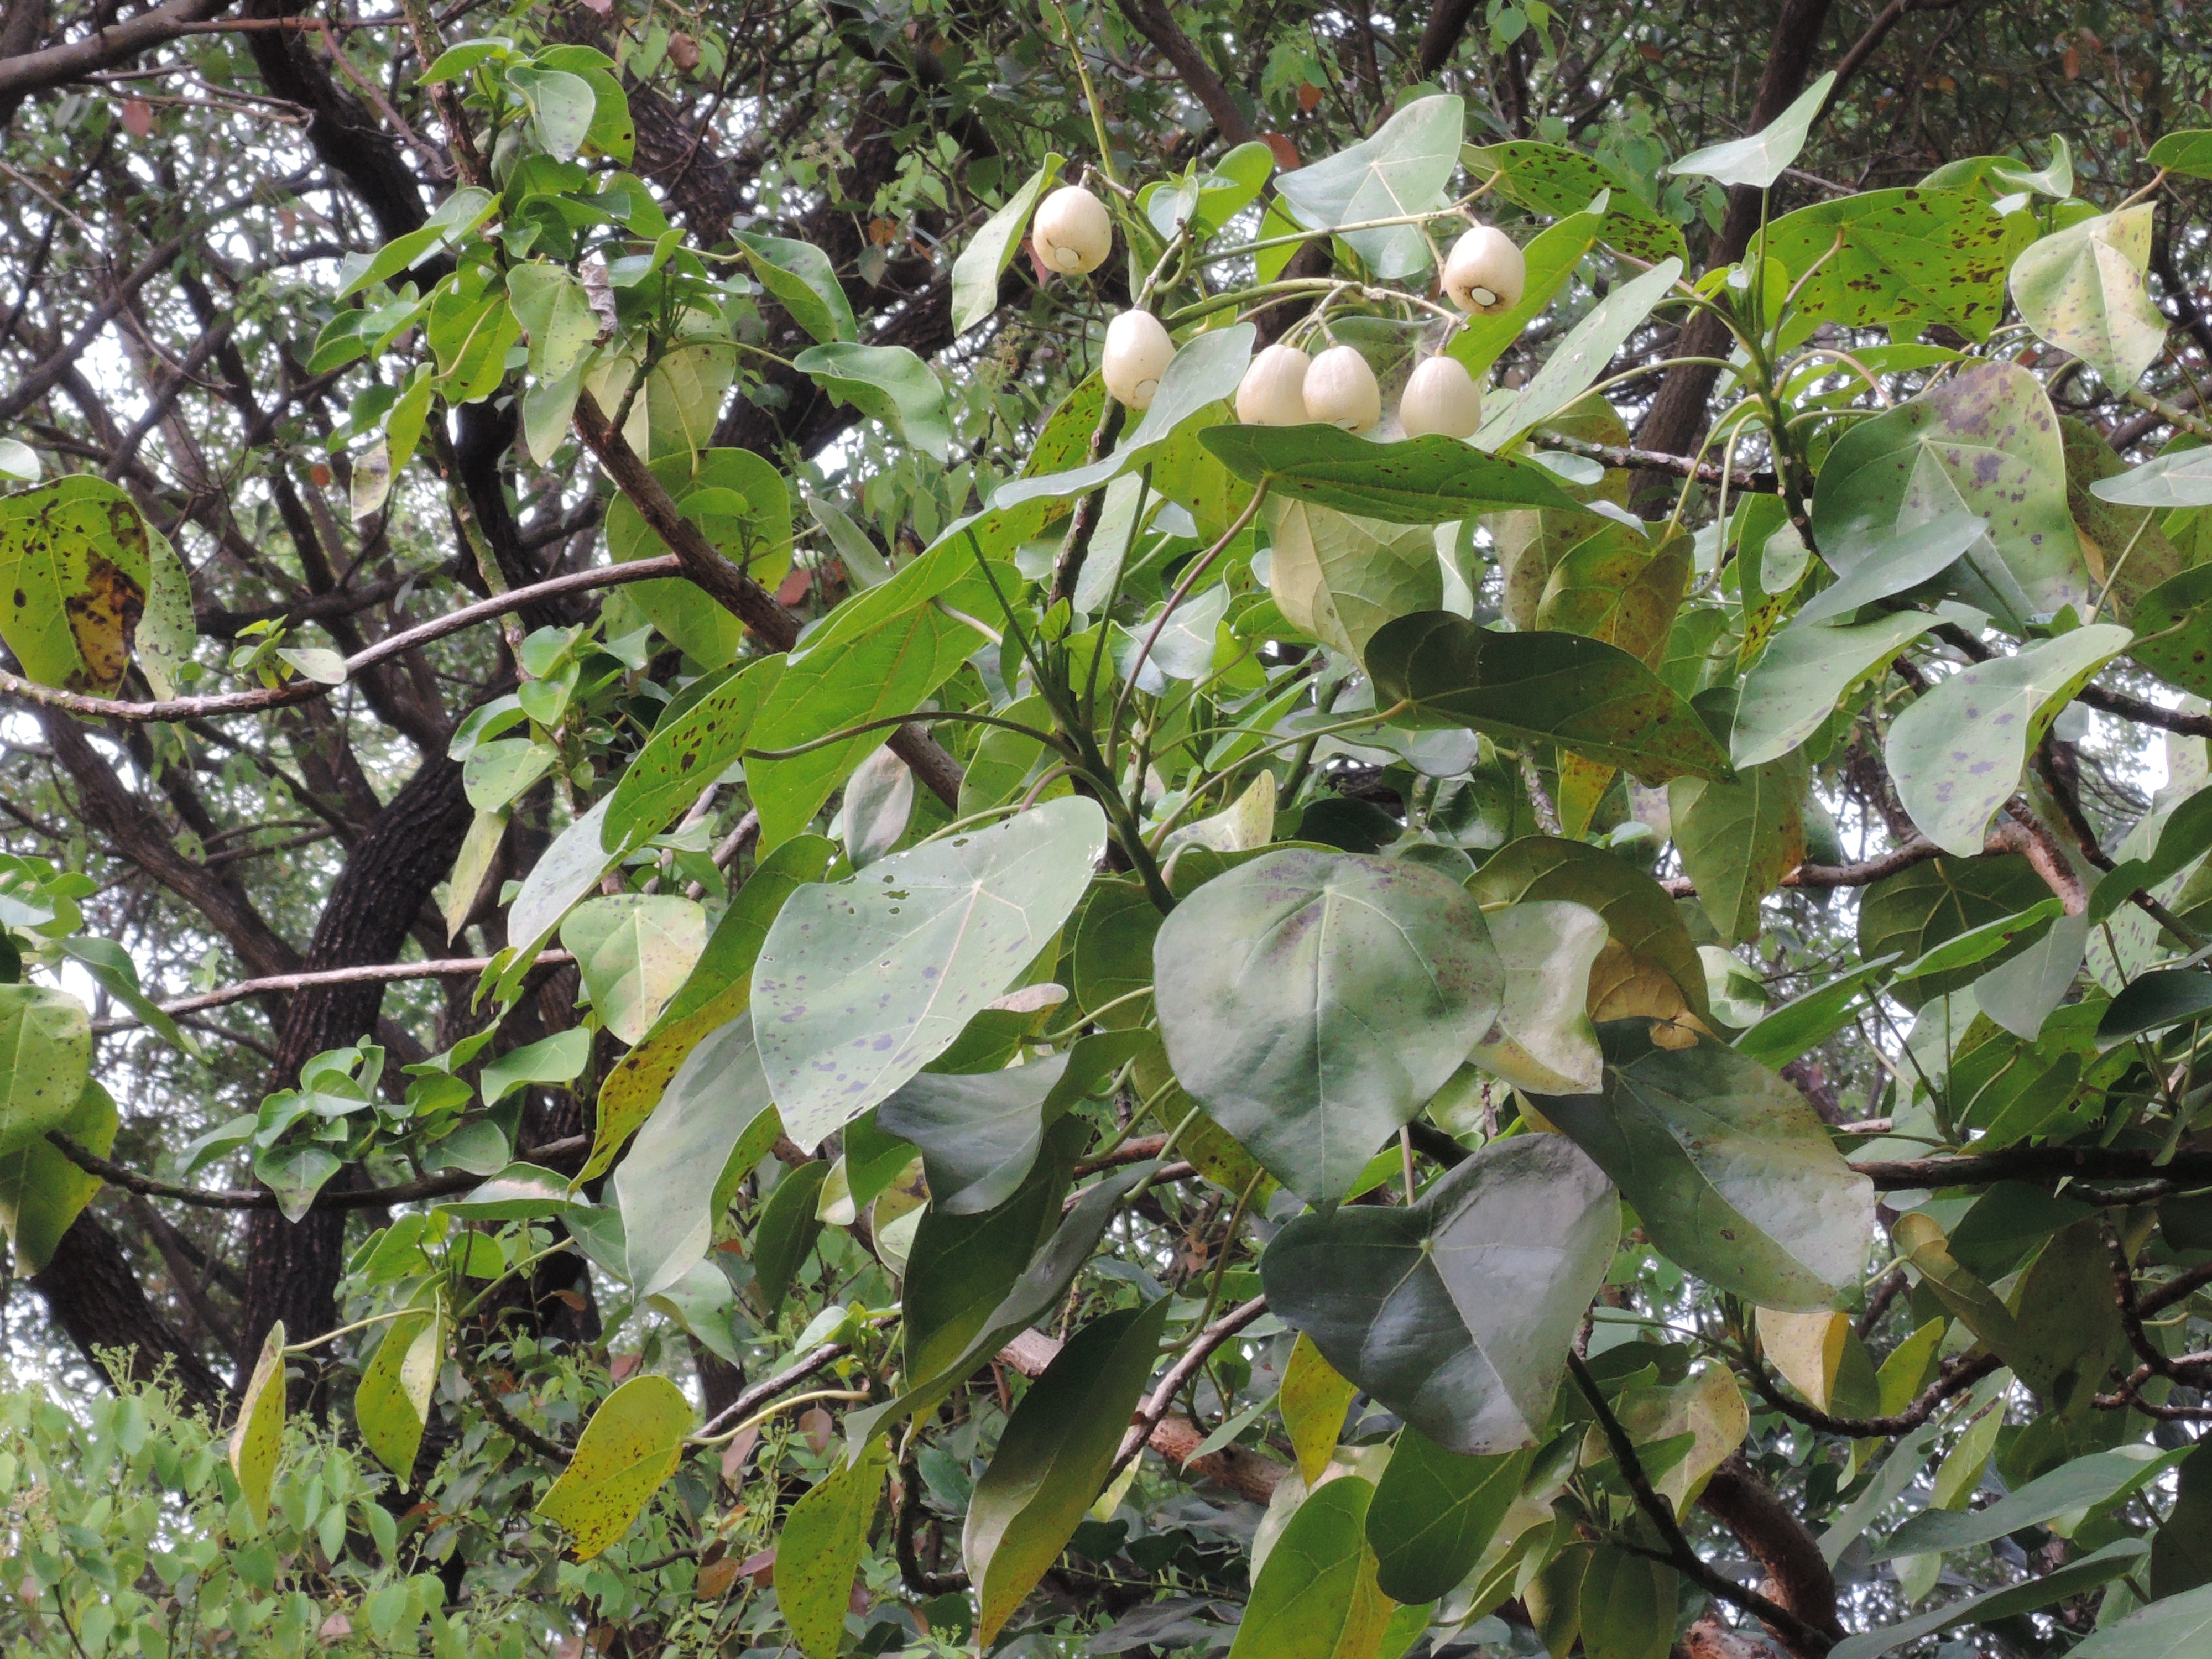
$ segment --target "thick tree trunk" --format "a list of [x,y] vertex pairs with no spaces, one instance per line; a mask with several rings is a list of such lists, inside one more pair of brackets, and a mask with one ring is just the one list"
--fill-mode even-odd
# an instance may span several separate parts
[[[336,880],[303,966],[312,970],[383,963],[396,959],[422,907],[449,870],[473,815],[462,790],[460,766],[442,757],[427,761],[378,817]],[[334,1293],[344,1258],[345,1211],[319,1211],[294,1224],[275,1211],[254,1211],[247,1226],[246,1291],[240,1331],[239,1376],[241,1382],[270,1325],[281,1318],[295,1340],[324,1333],[336,1324]],[[296,1086],[301,1066],[317,1053],[358,1042],[375,1027],[384,988],[381,981],[315,988],[294,995],[280,1037],[271,1089]]]
[[[149,1302],[118,1243],[92,1209],[87,1208],[64,1233],[46,1267],[28,1281],[46,1302],[49,1315],[85,1358],[110,1381],[143,1383],[165,1376],[181,1389],[185,1405],[217,1417],[223,1405],[224,1389],[205,1362]],[[125,1374],[118,1377],[107,1362],[120,1358]]]

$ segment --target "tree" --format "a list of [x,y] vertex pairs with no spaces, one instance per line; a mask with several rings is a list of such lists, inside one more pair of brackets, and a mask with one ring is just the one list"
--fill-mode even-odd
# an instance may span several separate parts
[[1566,1656],[2187,1653],[2208,1640],[2212,1149],[2200,1130],[2212,804],[2203,439],[2206,40],[2185,12],[1808,3],[1708,21],[1620,7],[865,9],[550,9],[333,17],[180,0],[120,20],[11,6],[0,35],[11,236],[0,547],[9,849],[0,858],[0,1219],[43,1316],[0,1415],[12,1640],[24,1652],[840,1653],[1020,1644],[1396,1659],[1416,1644]]

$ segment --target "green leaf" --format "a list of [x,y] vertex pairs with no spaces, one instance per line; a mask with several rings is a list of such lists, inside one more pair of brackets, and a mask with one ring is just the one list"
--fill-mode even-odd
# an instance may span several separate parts
[[2164,453],[2141,465],[2088,485],[2090,494],[2117,505],[2151,508],[2194,507],[2212,505],[2212,447],[2200,447]]
[[1987,533],[1985,522],[1970,512],[1949,512],[1923,525],[1885,537],[1878,545],[1854,537],[1823,548],[1823,558],[1839,572],[1838,580],[1800,606],[1790,631],[1838,617],[1926,583],[1947,569]]
[[836,853],[833,844],[823,836],[793,838],[761,859],[730,903],[693,969],[645,1039],[615,1065],[599,1090],[593,1150],[579,1176],[580,1182],[599,1174],[671,1089],[715,1097],[720,1066],[714,1057],[693,1065],[690,1058],[708,1037],[741,1018],[748,1030],[751,970],[771,921],[787,898],[803,884],[821,880]]
[[731,1189],[769,1152],[781,1128],[755,1048],[750,1022],[740,1015],[696,1046],[617,1168],[612,1182],[613,1197],[623,1215],[627,1271],[640,1296],[664,1292],[706,1257],[714,1225]]
[[1358,1391],[1358,1387],[1330,1366],[1310,1336],[1301,1333],[1283,1370],[1278,1403],[1285,1429],[1296,1453],[1299,1476],[1310,1487],[1319,1482],[1336,1451],[1347,1410]]
[[128,494],[97,477],[76,475],[0,498],[0,633],[27,677],[43,684],[108,696],[118,687],[128,664],[152,579],[149,528]]
[[1376,1558],[1378,1587],[1401,1603],[1416,1603],[1440,1599],[1459,1586],[1481,1559],[1520,1492],[1534,1454],[1523,1451],[1469,1457],[1446,1449],[1414,1427],[1402,1430],[1375,1492],[1364,1522],[1367,1540]]
[[820,343],[850,342],[857,339],[857,328],[849,304],[828,256],[812,244],[762,234],[739,232],[732,236],[754,276],[812,338]]
[[2136,637],[2128,653],[2141,665],[2177,688],[2201,696],[2212,689],[2212,566],[2198,564],[2184,570],[2145,593],[2134,607],[2129,618]]
[[1591,389],[1630,336],[1667,295],[1684,268],[1680,260],[1670,257],[1654,269],[1620,285],[1595,306],[1553,349],[1526,386],[1509,399],[1499,399],[1471,441],[1478,449],[1493,451],[1507,447],[1512,440],[1565,412]]
[[331,1149],[313,1142],[289,1142],[258,1151],[252,1160],[254,1176],[272,1190],[284,1219],[296,1224],[307,1212],[319,1190],[345,1165]]
[[[5,1228],[18,1275],[29,1276],[43,1272],[68,1229],[104,1184],[101,1178],[83,1170],[41,1135],[17,1142],[12,1149],[0,1153],[0,1228]],[[111,1152],[119,1122],[114,1100],[100,1084],[87,1078],[76,1107],[56,1127],[79,1146],[102,1158]]]
[[664,1376],[647,1372],[622,1383],[599,1406],[580,1437],[571,1461],[534,1511],[569,1532],[576,1560],[589,1560],[621,1539],[681,1461],[684,1438],[693,1428],[694,1410],[678,1386]]
[[580,150],[589,135],[597,110],[597,95],[589,82],[580,76],[562,70],[519,67],[509,71],[507,83],[521,94],[529,108],[538,143],[557,161],[568,161]]
[[1995,362],[1968,368],[1906,403],[1858,422],[1836,441],[1816,479],[1812,514],[1815,540],[1823,549],[1860,541],[1877,546],[1943,515],[1961,510],[1988,520],[1988,540],[1968,552],[1965,562],[1977,580],[1964,596],[2018,632],[2027,619],[2071,604],[2087,612],[2093,589],[2066,499],[2064,453],[2055,414],[2039,380],[2015,363]]
[[598,886],[600,879],[644,834],[641,830],[616,837],[611,847],[604,839],[612,797],[609,795],[569,824],[533,865],[508,909],[508,939],[528,953],[547,939],[567,912]]
[[[576,368],[598,337],[601,321],[592,308],[582,283],[564,268],[541,260],[512,268],[507,276],[508,297],[516,319],[529,338],[530,373],[543,380],[560,380]],[[401,464],[395,452],[392,470],[396,472]],[[421,381],[427,393],[428,380]]]
[[1578,1591],[1579,1628],[1584,1659],[1664,1659],[1673,1648],[1680,1581],[1672,1567],[1601,1544],[1592,1552]]
[[1884,751],[1905,809],[1928,838],[1960,857],[1972,857],[1981,851],[1990,820],[2017,788],[2027,757],[2057,714],[2105,664],[2128,647],[2133,635],[2116,624],[2094,624],[2027,647],[2016,654],[1968,665],[1917,697],[1893,723]]
[[2149,1586],[2154,1599],[2172,1596],[2197,1589],[2212,1581],[2212,1449],[2200,1443],[2178,1460],[2175,1501],[2152,1540]]
[[1588,1011],[1591,972],[1609,940],[1604,920],[1588,905],[1537,901],[1504,906],[1485,918],[1504,969],[1504,1001],[1491,1039],[1476,1045],[1469,1055],[1474,1065],[1526,1091],[1567,1093],[1601,1087],[1602,1057]]
[[1926,1510],[1900,1525],[1869,1558],[1876,1562],[1916,1553],[1971,1548],[2044,1523],[2071,1511],[2087,1510],[2141,1489],[2188,1453],[2186,1447],[2160,1455],[2154,1446],[2141,1445],[2076,1458],[1976,1510]]
[[826,1160],[816,1160],[786,1173],[772,1189],[756,1221],[752,1235],[754,1279],[768,1317],[775,1317],[795,1276],[823,1228],[817,1212],[817,1199],[831,1167]]
[[999,282],[1018,252],[1031,214],[1043,193],[1053,186],[1066,160],[1056,153],[1048,151],[1042,164],[1001,207],[993,213],[954,262],[951,277],[952,325],[957,337],[987,319],[997,309]]
[[36,483],[43,470],[36,452],[17,438],[0,439],[0,479],[10,483]]
[[1534,463],[1481,454],[1458,440],[1437,434],[1382,444],[1326,424],[1316,422],[1283,428],[1222,424],[1201,431],[1199,441],[1238,477],[1267,485],[1275,495],[1395,524],[1422,525],[1444,522],[1489,510],[1516,506],[1571,509],[1575,501],[1563,492],[1554,474]]
[[839,404],[854,406],[863,416],[881,422],[899,437],[941,464],[948,460],[952,434],[945,410],[944,386],[927,364],[907,348],[837,342],[812,346],[793,360],[793,367],[811,378]]
[[0,984],[0,1153],[41,1139],[49,1130],[63,1128],[78,1109],[89,1079],[92,1042],[89,1012],[78,999],[61,990],[27,983]]
[[1791,626],[1778,633],[1744,682],[1731,734],[1731,757],[1738,768],[1755,768],[1790,756],[1814,735],[1850,688],[1886,666],[1904,647],[1934,627],[1937,618],[1926,613],[1900,611],[1855,627]]
[[1346,1476],[1322,1485],[1298,1506],[1261,1567],[1230,1651],[1230,1659],[1374,1659],[1394,1608],[1391,1601],[1376,1585],[1375,1557],[1365,1543],[1365,1522],[1375,1489],[1358,1476]]
[[1794,304],[1801,319],[1847,327],[1887,326],[1906,339],[1929,325],[1943,325],[1977,342],[1985,339],[2003,314],[2006,268],[2033,233],[2029,215],[2000,215],[1976,191],[1910,188],[1868,191],[1814,204],[1775,220],[1752,244],[1752,255],[1774,258],[1798,286]]
[[246,1506],[258,1527],[266,1524],[271,1486],[281,1450],[284,1425],[287,1387],[283,1350],[288,1339],[282,1320],[270,1326],[240,1398],[228,1440],[228,1460],[238,1481]]
[[1441,570],[1430,530],[1353,517],[1293,500],[1272,506],[1273,538],[1269,578],[1270,592],[1285,619],[1337,650],[1356,656],[1380,627],[1401,616],[1439,609],[1443,596]]
[[[551,1218],[571,1220],[590,1209],[572,1199],[567,1176],[534,1164],[517,1162],[505,1164],[463,1198],[438,1203],[436,1210],[459,1221],[500,1221]],[[477,1126],[492,1131],[495,1140],[505,1141],[494,1125],[487,1122]]]
[[1265,854],[1206,883],[1169,915],[1154,941],[1154,970],[1162,1030],[1177,1079],[1271,1173],[1314,1203],[1345,1196],[1383,1140],[1412,1118],[1492,1027],[1501,1004],[1502,970],[1477,907],[1446,875],[1403,860],[1285,850]]
[[414,1466],[428,1420],[438,1372],[444,1358],[442,1320],[435,1309],[410,1312],[392,1322],[362,1374],[355,1399],[355,1413],[363,1445],[394,1474],[403,1490],[412,1489]]
[[592,1033],[580,1026],[514,1050],[485,1063],[480,1075],[479,1086],[485,1105],[493,1107],[514,1090],[530,1085],[562,1085],[574,1080],[589,1063]]
[[[1485,147],[1464,146],[1461,156],[1471,176],[1496,181],[1495,188],[1510,202],[1564,221],[1585,210],[1601,193],[1606,197],[1599,239],[1614,249],[1653,266],[1670,258],[1686,260],[1687,252],[1680,229],[1636,193],[1626,176],[1605,162],[1556,145],[1522,139]],[[1524,249],[1532,287],[1536,273],[1535,243]],[[1480,327],[1486,319],[1474,318],[1469,327]]]
[[1419,727],[1466,727],[1503,738],[1552,742],[1590,759],[1625,769],[1652,784],[1686,774],[1717,778],[1729,774],[1728,758],[1691,706],[1633,656],[1602,641],[1566,633],[1499,633],[1440,611],[1405,617],[1385,625],[1370,640],[1365,659],[1380,708],[1404,701],[1415,705],[1399,722]]
[[[1549,305],[1613,220],[1612,216],[1574,211],[1532,239],[1522,249],[1526,276],[1521,301],[1504,312],[1466,316],[1443,354],[1462,362],[1479,384],[1499,356],[1514,343]],[[1469,150],[1462,155],[1492,153]],[[1627,196],[1639,208],[1642,202]]]
[[[2212,1586],[2204,1586],[2138,1607],[2116,1624],[2094,1632],[2070,1652],[2070,1659],[2174,1659],[2202,1650],[2212,1635]],[[2212,159],[2194,168],[2177,170],[2197,171],[2212,177]],[[2100,1554],[2119,1553],[2130,1540],[2121,1540]],[[2132,1570],[2133,1560],[2123,1559],[2119,1565],[2124,1570]]]
[[[2023,857],[1939,858],[1916,866],[1869,886],[1861,903],[1856,936],[1861,957],[1867,963],[1883,957],[1916,961],[1943,941],[1988,923],[2011,917],[2048,896],[2048,889]],[[1907,1008],[1917,1010],[1930,999],[1945,995],[1977,977],[1980,969],[1969,968],[1896,987],[1890,993]]]
[[1006,991],[1074,908],[1106,838],[1103,817],[1095,803],[1071,795],[987,828],[890,856],[847,883],[810,887],[793,896],[775,917],[755,969],[752,1016],[764,1067],[792,1139],[808,1147],[889,1096],[951,1045],[973,1013]]
[[827,1474],[792,1507],[777,1537],[774,1577],[778,1608],[797,1645],[811,1659],[837,1659],[854,1577],[866,1547],[868,1528],[884,1486],[888,1453],[881,1443],[871,1440],[856,1460],[835,1462]]
[[681,713],[664,720],[623,774],[608,800],[604,833],[621,842],[656,834],[726,771],[743,752],[761,704],[772,692],[783,671],[786,659],[781,653],[745,664]]
[[[1590,1018],[1603,1021],[1642,1012],[1666,1018],[1686,1008],[1703,1017],[1708,1006],[1704,969],[1676,903],[1651,877],[1606,848],[1559,837],[1533,835],[1516,839],[1492,856],[1467,884],[1485,910],[1535,901],[1567,901],[1596,911],[1609,932],[1609,942],[1591,971],[1588,1002]],[[1653,1004],[1650,981],[1663,980],[1671,994],[1671,1011]]]
[[1678,1050],[1656,1047],[1640,1023],[1619,1022],[1600,1027],[1608,1063],[1603,1094],[1541,1099],[1543,1115],[1574,1140],[1619,1184],[1656,1247],[1683,1268],[1759,1305],[1789,1311],[1828,1308],[1863,1273],[1874,1217],[1873,1187],[1836,1152],[1820,1121],[1796,1090],[1746,1056],[1707,1039]]
[[969,1075],[921,1073],[892,1094],[876,1112],[877,1127],[921,1149],[934,1211],[955,1216],[992,1211],[1012,1196],[1027,1176],[1043,1143],[1046,1105],[1068,1070],[1068,1057],[1059,1055],[1001,1070]]
[[1753,136],[1699,149],[1672,163],[1667,170],[1677,176],[1705,176],[1723,185],[1743,185],[1766,190],[1792,165],[1805,144],[1812,124],[1825,106],[1838,77],[1832,70],[1822,76],[1765,127]]
[[1656,548],[1638,531],[1612,521],[1568,550],[1552,568],[1538,607],[1537,629],[1575,633],[1616,646],[1656,670],[1661,665],[1674,616],[1692,570],[1692,538],[1685,533],[1669,537]]
[[171,699],[179,695],[181,668],[191,659],[198,641],[188,574],[166,537],[150,525],[147,526],[150,584],[133,644],[139,665],[156,698]]
[[369,261],[347,280],[335,298],[341,301],[415,266],[432,254],[461,239],[496,210],[499,198],[489,191],[475,186],[464,186],[453,191],[423,225],[385,244]]
[[[1443,94],[1420,98],[1401,106],[1371,137],[1281,176],[1276,188],[1293,215],[1309,228],[1323,230],[1367,221],[1429,211],[1443,206],[1444,189],[1456,167],[1465,119],[1464,104],[1456,95]],[[1432,263],[1428,241],[1417,225],[1399,225],[1347,232],[1343,239],[1376,277],[1387,282],[1422,271]]]
[[593,1008],[608,1030],[628,1046],[641,1042],[669,999],[686,979],[704,949],[707,935],[705,914],[699,903],[681,896],[628,894],[590,899],[568,914],[560,930],[563,947],[573,952]]
[[2100,1042],[2110,1043],[2161,1030],[2183,1022],[2198,1020],[2212,1010],[2212,975],[2197,969],[2168,969],[2143,973],[2128,984],[2105,1009],[2096,1030]]
[[[2150,1547],[2141,1538],[2124,1538],[2087,1556],[2050,1570],[2024,1583],[1972,1595],[1904,1621],[1846,1638],[1831,1650],[1831,1659],[1871,1659],[1930,1634],[1970,1622],[1987,1626],[1997,1620],[2014,1618],[2097,1588],[2135,1570]],[[2187,1642],[2178,1647],[2160,1643],[2136,1649],[2112,1644],[2108,1639],[2126,1627],[2123,1625],[2097,1635],[2071,1650],[2077,1659],[2091,1659],[2100,1651],[2106,1659],[2168,1658],[2187,1651]],[[2206,1599],[2205,1620],[2212,1623],[2212,1598]],[[2186,1636],[2186,1632],[2170,1627],[2159,1634]],[[2158,1602],[2143,1613],[2175,1604]]]
[[2167,321],[2151,300],[2144,277],[2148,264],[2155,208],[2147,203],[2081,222],[2054,232],[2021,250],[2011,266],[2010,287],[2023,319],[2045,342],[2074,354],[2096,370],[2112,392],[2123,394],[2133,388],[2163,351]]
[[887,1423],[930,1409],[999,1352],[1012,1338],[1055,1307],[1092,1253],[1127,1194],[1160,1167],[1149,1160],[1114,1171],[1081,1191],[1066,1210],[1057,1229],[1033,1256],[1006,1294],[982,1320],[979,1331],[953,1358],[921,1376],[909,1370],[906,1392],[890,1401],[849,1415],[847,1420],[848,1440],[861,1442]]
[[1893,954],[1850,969],[1773,1011],[1738,1036],[1732,1046],[1761,1066],[1776,1069],[1807,1054],[1855,1018],[1860,1000],[1875,982],[1889,973],[1898,958]]
[[1261,1273],[1272,1312],[1310,1336],[1333,1366],[1441,1446],[1464,1455],[1485,1455],[1533,1445],[1547,1419],[1573,1335],[1612,1259],[1619,1229],[1618,1203],[1599,1170],[1562,1135],[1526,1135],[1492,1142],[1435,1182],[1413,1206],[1342,1206],[1328,1215],[1310,1212],[1286,1223],[1261,1258]]
[[2191,176],[2212,178],[2212,131],[2197,129],[2171,131],[2160,137],[2147,153],[2144,159],[2148,166]]
[[1006,1425],[989,1466],[976,1482],[962,1537],[963,1556],[978,1597],[977,1641],[987,1647],[1060,1553],[1103,1486],[1127,1425],[1154,1369],[1170,1299],[1164,1296],[1142,1309],[1121,1309],[1093,1320],[1069,1340],[1027,1391]]
[[[711,544],[757,581],[773,589],[790,568],[794,538],[787,487],[771,465],[749,452],[728,448],[687,449],[654,461],[650,469],[686,517],[697,525]],[[734,659],[744,641],[738,619],[684,578],[671,578],[630,585],[625,591],[664,635],[702,666],[716,667]],[[625,496],[617,495],[609,506],[605,533],[611,556],[619,562],[658,556],[670,550]]]
[[476,744],[463,763],[463,788],[467,803],[479,813],[501,813],[547,774],[560,755],[553,744],[527,737],[488,739]]
[[1809,781],[1810,766],[1801,751],[1742,771],[1730,782],[1680,777],[1669,785],[1668,799],[1673,836],[1684,870],[1697,887],[1699,902],[1724,946],[1732,947],[1758,937],[1761,902],[1805,859],[1804,805]]

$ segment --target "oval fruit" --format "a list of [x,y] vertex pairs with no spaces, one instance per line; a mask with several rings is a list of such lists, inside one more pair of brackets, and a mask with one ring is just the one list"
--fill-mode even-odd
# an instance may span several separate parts
[[1107,328],[1101,376],[1109,392],[1132,409],[1142,410],[1150,407],[1162,378],[1176,353],[1172,340],[1158,319],[1149,312],[1132,310],[1115,316]]
[[1304,394],[1310,364],[1304,352],[1295,347],[1280,343],[1267,347],[1254,358],[1240,383],[1236,398],[1236,413],[1241,423],[1291,427],[1311,420]]
[[1494,226],[1478,225],[1457,239],[1446,261],[1442,284],[1455,305],[1469,313],[1493,313],[1517,305],[1525,289],[1526,270],[1523,252]]
[[1103,264],[1112,249],[1113,232],[1108,211],[1097,198],[1079,185],[1063,186],[1046,197],[1035,213],[1031,239],[1041,260],[1050,269],[1068,275],[1088,273]]
[[1339,345],[1324,351],[1310,363],[1303,391],[1309,417],[1357,434],[1373,428],[1381,416],[1381,394],[1374,374],[1363,355],[1352,346]]
[[1438,434],[1464,440],[1472,436],[1481,422],[1482,391],[1463,364],[1453,358],[1436,355],[1419,364],[1409,379],[1401,397],[1399,417],[1408,438]]

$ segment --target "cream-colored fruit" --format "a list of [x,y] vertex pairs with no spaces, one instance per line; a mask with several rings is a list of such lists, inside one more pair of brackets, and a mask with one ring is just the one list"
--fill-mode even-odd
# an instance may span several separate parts
[[1381,416],[1381,397],[1376,377],[1363,355],[1353,347],[1340,345],[1322,352],[1310,362],[1304,382],[1304,398],[1310,418],[1358,434],[1376,425]]
[[1434,356],[1419,364],[1409,379],[1401,397],[1399,417],[1407,437],[1440,434],[1462,439],[1471,437],[1481,423],[1482,391],[1463,364],[1448,356]]
[[1455,305],[1469,313],[1492,313],[1510,308],[1520,301],[1525,289],[1526,270],[1523,252],[1496,227],[1480,224],[1458,238],[1446,260],[1442,285]]
[[1150,408],[1162,379],[1176,354],[1176,347],[1158,319],[1146,311],[1133,310],[1118,314],[1107,327],[1101,376],[1109,392],[1132,409],[1141,410]]
[[1051,192],[1036,209],[1032,225],[1032,240],[1040,258],[1050,269],[1069,276],[1090,272],[1102,264],[1111,252],[1113,234],[1108,210],[1097,197],[1080,186],[1068,185]]
[[1241,423],[1289,427],[1307,422],[1311,417],[1304,394],[1310,364],[1305,354],[1296,347],[1280,343],[1267,347],[1254,358],[1240,383],[1236,398],[1236,412]]

